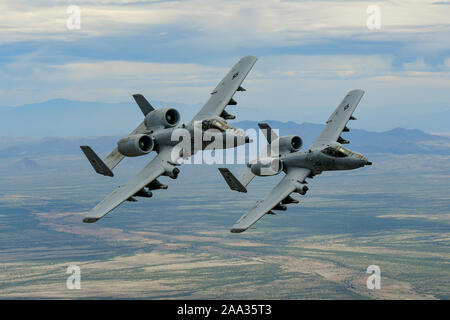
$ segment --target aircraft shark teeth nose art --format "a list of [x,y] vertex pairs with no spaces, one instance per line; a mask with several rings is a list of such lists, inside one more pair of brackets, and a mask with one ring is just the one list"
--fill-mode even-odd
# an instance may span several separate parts
[[[255,176],[265,176],[276,175],[283,171],[285,175],[269,194],[264,199],[259,201],[252,207],[232,226],[231,233],[243,233],[266,214],[274,215],[273,210],[286,210],[285,204],[299,203],[299,201],[291,197],[291,193],[297,193],[304,196],[308,190],[306,178],[311,178],[325,171],[357,169],[373,163],[361,154],[345,148],[342,144],[350,143],[341,137],[342,132],[349,132],[347,125],[349,120],[357,120],[352,115],[365,92],[358,89],[350,91],[329,118],[325,126],[310,147],[305,151],[299,152],[302,146],[302,139],[297,136],[278,136],[267,123],[260,123],[259,126],[268,141],[268,146],[257,158],[250,161],[238,179],[226,168],[218,168],[231,190],[242,192],[247,192],[246,188]],[[272,156],[267,156],[269,148]],[[275,144],[278,148],[272,148]],[[273,149],[277,150],[274,154]]]
[[[228,124],[226,120],[236,118],[224,110],[227,106],[237,104],[233,97],[237,91],[246,91],[241,85],[258,59],[254,56],[247,56],[240,59],[232,68],[211,93],[210,98],[189,123],[179,125],[181,117],[179,112],[173,108],[156,109],[140,94],[134,94],[133,97],[144,115],[144,120],[127,136],[119,140],[115,149],[103,160],[88,146],[81,146],[82,150],[96,172],[103,175],[114,177],[113,170],[125,157],[135,157],[147,155],[155,151],[156,155],[140,172],[125,184],[118,187],[87,213],[82,222],[91,223],[96,222],[125,201],[137,201],[136,197],[149,198],[154,195],[150,190],[168,189],[156,179],[162,174],[176,180],[180,172],[178,161],[183,158],[187,158],[199,151],[207,149],[208,145],[203,144],[203,135],[208,134],[208,129],[214,129],[223,135],[225,140],[238,141],[230,146],[224,144],[222,148],[231,148],[251,142],[243,131]],[[194,131],[199,129],[201,133],[200,144],[191,144],[189,137],[189,147],[179,147],[179,140],[174,140],[173,136],[176,130],[186,133],[191,137],[195,136]]]

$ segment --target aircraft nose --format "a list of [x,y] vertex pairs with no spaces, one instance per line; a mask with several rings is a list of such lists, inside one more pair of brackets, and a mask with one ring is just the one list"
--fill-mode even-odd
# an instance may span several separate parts
[[368,158],[364,156],[362,156],[363,164],[366,165],[372,165],[372,162],[368,160]]
[[365,161],[365,165],[372,165],[372,162],[367,159],[369,158],[365,157],[362,159]]

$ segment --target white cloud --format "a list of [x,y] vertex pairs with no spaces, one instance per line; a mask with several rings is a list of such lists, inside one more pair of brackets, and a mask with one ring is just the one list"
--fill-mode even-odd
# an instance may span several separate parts
[[[232,63],[214,67],[197,64],[183,63],[164,63],[121,61],[103,61],[77,62],[57,65],[38,63],[26,57],[17,62],[0,67],[0,87],[4,90],[0,94],[1,105],[20,104],[55,98],[66,98],[78,100],[111,101],[126,101],[130,94],[140,91],[151,95],[152,99],[190,103],[205,102],[210,92],[230,68]],[[450,82],[450,68],[438,72],[424,71],[422,62],[410,63],[406,70],[393,70],[392,65],[393,56],[324,55],[318,56],[296,55],[265,56],[258,61],[244,84],[252,89],[239,97],[247,106],[268,109],[281,103],[286,110],[297,105],[302,101],[316,99],[315,104],[326,106],[326,95],[340,95],[347,90],[359,87],[368,89],[375,88],[379,95],[379,101],[390,95],[389,105],[395,101],[402,104],[429,99],[429,93],[420,98],[414,94],[426,90],[440,90]],[[421,89],[414,89],[415,85]]]
[[[419,61],[411,64],[404,70],[395,70],[392,66],[393,56],[322,55],[318,56],[296,55],[262,56],[243,84],[248,91],[236,94],[235,98],[240,105],[230,108],[230,112],[237,115],[239,119],[266,119],[302,121],[322,123],[349,90],[357,88],[365,89],[366,94],[357,113],[358,121],[351,125],[372,130],[388,129],[399,125],[408,126],[407,119],[416,119],[415,127],[420,127],[421,115],[448,109],[448,89],[450,85],[450,59],[446,61],[447,65],[437,72],[423,71],[425,64]],[[152,101],[157,100],[193,104],[205,102],[209,98],[209,94],[235,61],[214,67],[199,64],[120,61],[88,61],[55,65],[34,62],[33,57],[24,57],[20,62],[0,66],[0,105],[18,105],[58,98],[87,101],[101,101],[110,102],[131,101],[131,94],[139,92]],[[179,110],[185,115],[186,110]]]
[[[5,42],[29,39],[50,38],[69,40],[79,37],[93,37],[107,35],[132,33],[152,26],[165,27],[176,27],[199,33],[189,38],[190,42],[199,43],[206,38],[209,45],[296,45],[328,38],[342,37],[352,39],[394,40],[421,39],[423,51],[429,46],[441,45],[449,46],[448,34],[450,6],[438,6],[430,1],[394,0],[380,2],[382,25],[381,31],[370,31],[366,27],[368,1],[296,1],[260,0],[256,6],[254,1],[244,0],[210,0],[206,2],[201,0],[171,1],[167,2],[119,1],[77,1],[82,11],[82,29],[78,31],[68,31],[66,25],[68,1],[47,2],[23,1],[0,5],[0,41]],[[429,41],[425,40],[425,35],[434,38]]]
[[[7,89],[0,93],[0,99],[2,105],[15,105],[57,98],[64,98],[78,100],[85,100],[115,102],[128,100],[130,94],[138,92],[146,92],[152,95],[152,99],[195,103],[208,97],[209,92],[226,72],[227,68],[214,67],[185,63],[158,63],[125,61],[79,62],[57,65],[32,62],[29,57],[24,57],[18,61],[0,67],[0,88]],[[27,95],[19,94],[26,91]]]
[[[203,48],[256,48],[260,47],[269,48],[250,74],[245,84],[250,92],[239,94],[239,102],[247,108],[257,111],[260,117],[283,119],[294,116],[299,121],[320,121],[347,91],[354,88],[363,88],[367,91],[363,112],[393,112],[389,107],[409,112],[409,106],[448,106],[448,88],[450,84],[450,58],[437,67],[421,57],[421,53],[444,52],[450,50],[450,6],[433,4],[429,1],[390,0],[377,2],[381,9],[382,27],[380,31],[370,31],[366,27],[368,1],[288,1],[272,0],[250,1],[195,0],[177,1],[73,1],[82,9],[82,30],[69,32],[66,27],[66,9],[70,1],[63,0],[45,1],[19,1],[0,3],[0,43],[26,40],[59,39],[61,43],[88,38],[102,40],[101,36],[116,36],[117,41],[136,34],[155,33],[168,39],[163,45],[166,51],[174,47],[201,52]],[[210,92],[234,61],[208,61],[219,66],[185,63],[164,63],[115,60],[91,61],[72,59],[70,63],[48,62],[48,57],[42,58],[38,40],[34,53],[23,56],[16,56],[14,61],[0,64],[0,105],[16,105],[57,98],[114,102],[129,100],[132,93],[141,92],[153,99],[189,103],[205,102]],[[276,46],[298,46],[306,44],[323,44],[324,39],[337,39],[342,46],[364,40],[402,42],[402,47],[396,52],[381,54],[362,52],[351,54],[338,54],[325,48],[322,55],[293,54],[267,56]],[[401,49],[410,61],[393,68],[393,62]],[[184,33],[182,37],[173,36],[174,30]],[[150,51],[148,61],[154,61]],[[379,49],[374,41],[373,49]]]
[[365,55],[367,56],[359,55],[277,55],[279,56],[265,57],[261,62],[261,67],[270,78],[279,77],[285,78],[285,76],[294,77],[305,79],[313,78],[324,79],[359,78],[363,78],[390,72],[392,67],[392,56]]

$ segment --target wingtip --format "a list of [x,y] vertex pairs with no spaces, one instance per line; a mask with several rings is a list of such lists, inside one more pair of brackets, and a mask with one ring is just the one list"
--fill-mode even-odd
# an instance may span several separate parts
[[99,218],[93,218],[87,217],[83,219],[83,222],[86,223],[93,223],[99,220]]
[[365,94],[365,91],[361,89],[354,89],[348,92],[350,93],[348,94],[355,93]]
[[233,228],[229,231],[231,231],[231,233],[241,233],[247,230],[248,229],[242,228]]
[[247,60],[248,59],[252,60],[256,62],[258,59],[258,57],[253,55],[248,55],[243,57],[242,56],[241,61],[243,60]]

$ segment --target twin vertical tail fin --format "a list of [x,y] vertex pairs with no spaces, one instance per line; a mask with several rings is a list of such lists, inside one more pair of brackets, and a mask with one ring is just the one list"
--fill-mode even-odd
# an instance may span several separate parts
[[220,173],[221,173],[229,187],[233,190],[240,192],[247,193],[247,190],[243,184],[233,175],[229,169],[225,168],[219,168]]
[[[229,169],[225,168],[219,168],[220,173],[221,173],[229,187],[233,190],[246,193],[247,191],[246,186],[252,181],[255,176],[248,165],[238,179],[233,175]],[[265,123],[258,123],[258,126],[265,136],[269,144],[276,140],[280,138],[275,131],[271,128],[269,124]]]
[[81,149],[84,153],[94,169],[97,173],[107,176],[109,176],[113,177],[114,175],[110,168],[107,166],[89,146],[80,146]]
[[[106,157],[104,161],[88,146],[80,146],[80,147],[93,167],[96,172],[103,175],[113,177],[114,175],[112,171],[115,167],[124,157],[118,150],[118,148],[116,148]],[[149,113],[155,110],[151,104],[147,100],[143,95],[139,94],[133,94],[133,97],[136,102],[144,115],[145,116]],[[134,131],[129,134],[135,134],[140,133],[145,127],[143,121]]]
[[258,123],[258,126],[265,136],[269,144],[271,144],[273,140],[274,141],[279,138],[276,132],[273,130],[272,129],[269,124],[265,123]]
[[152,111],[156,110],[153,107],[142,94],[133,94],[133,97],[136,102],[144,115],[145,116]]

